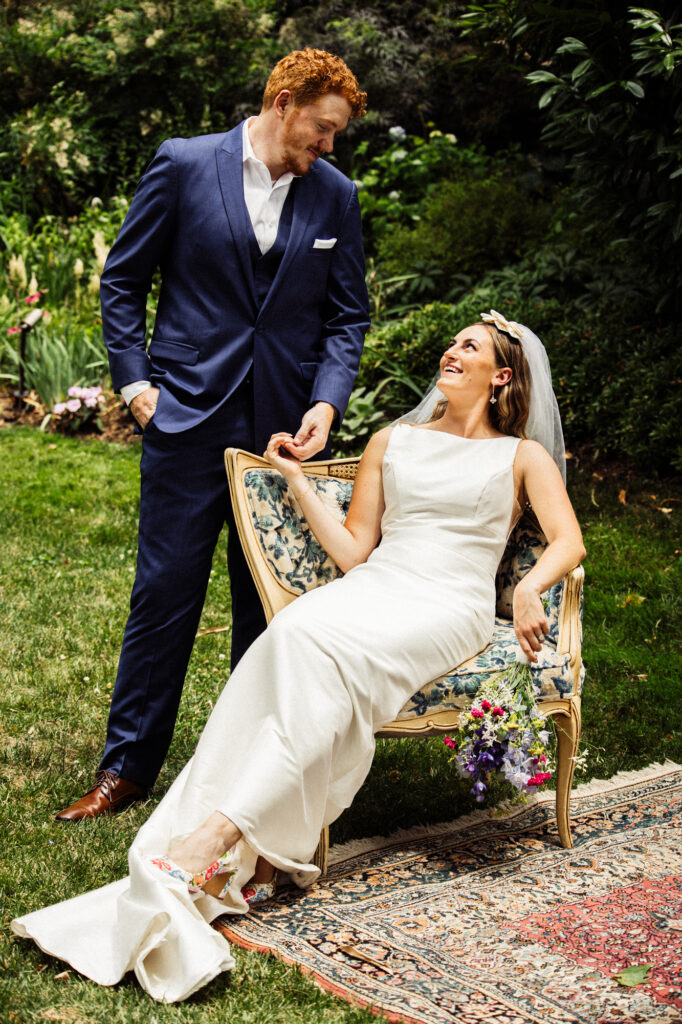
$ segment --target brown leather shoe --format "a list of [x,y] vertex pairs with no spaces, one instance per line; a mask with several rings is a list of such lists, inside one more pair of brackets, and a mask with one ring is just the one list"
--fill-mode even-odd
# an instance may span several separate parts
[[101,770],[97,773],[95,785],[81,798],[69,807],[55,815],[55,821],[77,821],[86,818],[94,818],[104,814],[112,814],[123,810],[131,804],[146,797],[146,790],[137,784],[119,777],[107,770]]

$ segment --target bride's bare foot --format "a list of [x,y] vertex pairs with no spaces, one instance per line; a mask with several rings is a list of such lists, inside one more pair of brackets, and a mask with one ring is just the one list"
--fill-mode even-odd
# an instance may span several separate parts
[[[215,811],[193,832],[172,842],[168,851],[168,857],[184,870],[193,873],[201,872],[223,855],[241,838],[241,833],[232,821],[220,812]],[[209,892],[208,883],[205,889]]]

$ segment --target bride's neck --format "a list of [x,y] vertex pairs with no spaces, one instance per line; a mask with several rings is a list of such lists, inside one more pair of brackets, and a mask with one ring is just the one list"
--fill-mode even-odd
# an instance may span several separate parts
[[457,408],[448,403],[444,415],[433,424],[434,428],[446,431],[465,438],[482,438],[498,436],[499,432],[491,425],[488,409],[488,400],[478,403],[469,409]]

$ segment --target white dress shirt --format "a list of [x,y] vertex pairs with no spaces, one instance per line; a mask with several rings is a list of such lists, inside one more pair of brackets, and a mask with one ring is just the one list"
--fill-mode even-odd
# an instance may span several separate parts
[[[262,254],[266,253],[274,244],[278,231],[281,214],[292,182],[295,176],[292,172],[286,172],[274,181],[265,163],[255,155],[248,132],[248,126],[256,119],[252,117],[244,122],[242,130],[243,170],[243,184],[245,201],[256,239]],[[121,387],[120,392],[126,404],[130,405],[132,400],[151,386],[149,381],[136,381]]]

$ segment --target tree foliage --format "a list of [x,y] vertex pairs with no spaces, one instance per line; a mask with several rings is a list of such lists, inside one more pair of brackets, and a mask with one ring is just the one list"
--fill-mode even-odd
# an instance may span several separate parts
[[4,180],[17,179],[17,188],[5,194],[5,202],[22,200],[32,211],[75,212],[92,195],[108,196],[137,178],[162,138],[225,129],[234,125],[243,111],[257,109],[273,52],[271,0],[96,0],[12,0],[0,9],[0,125],[4,133],[0,165]]

